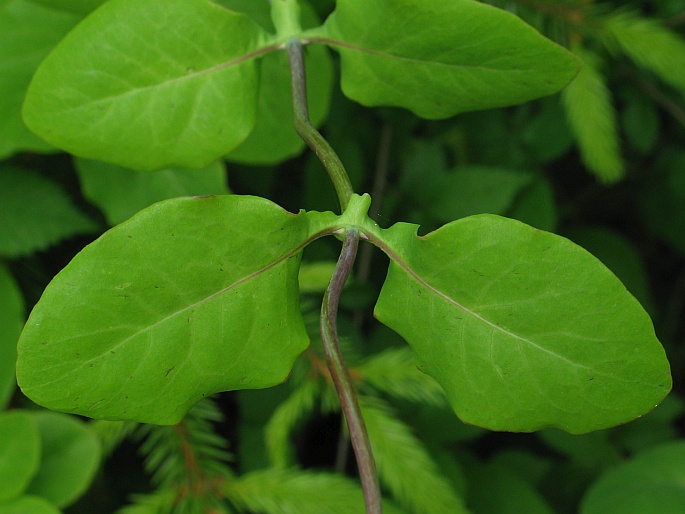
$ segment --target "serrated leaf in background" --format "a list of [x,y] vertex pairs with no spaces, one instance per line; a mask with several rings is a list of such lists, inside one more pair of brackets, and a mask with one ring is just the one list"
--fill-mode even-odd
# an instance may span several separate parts
[[140,172],[104,162],[77,158],[75,164],[84,196],[100,208],[104,213],[110,225],[115,225],[124,221],[137,212],[159,201],[182,196],[198,196],[230,194],[227,184],[225,167],[221,161],[217,161],[202,169],[167,168],[150,172]]
[[440,470],[422,443],[412,433],[411,428],[394,415],[393,411],[382,400],[366,397],[359,397],[360,405],[372,447],[381,483],[392,495],[397,504],[415,514],[431,514],[441,512],[456,514],[464,514],[468,512],[452,487],[442,475]]
[[611,513],[632,514],[656,513],[663,514],[680,514],[685,511],[685,493],[682,484],[685,479],[685,444],[681,441],[672,441],[637,454],[631,459],[609,470],[590,487],[583,499],[579,510],[580,514],[602,514]]
[[18,286],[7,268],[0,263],[0,412],[5,407],[15,389],[16,383],[15,373],[16,347],[19,336],[25,320],[24,307],[24,301]]
[[90,15],[60,43],[36,71],[28,91],[23,110],[24,120],[32,130],[56,146],[78,156],[110,162],[134,169],[149,170],[172,166],[203,167],[233,149],[245,139],[254,126],[257,106],[258,66],[252,53],[266,45],[268,34],[247,16],[235,13],[206,0],[110,0]]
[[31,413],[39,430],[41,441],[40,465],[37,473],[32,479],[26,490],[27,494],[42,497],[59,507],[65,507],[71,504],[88,489],[99,466],[101,449],[96,436],[83,422],[75,417],[63,414],[44,411]]
[[327,44],[341,54],[342,89],[348,97],[366,106],[382,105],[404,107],[425,118],[435,119],[446,118],[462,112],[511,105],[555,93],[570,81],[577,72],[579,64],[576,58],[561,47],[544,38],[531,27],[512,14],[478,2],[446,2],[442,0],[402,1],[375,0],[371,1],[338,0],[334,11],[321,28],[305,33],[306,38]]
[[199,198],[180,198],[157,203],[114,228],[80,252],[48,286],[30,316],[18,345],[17,380],[25,395],[49,408],[105,419],[132,420],[162,424],[176,424],[197,400],[219,391],[270,387],[286,380],[294,361],[310,343],[300,314],[297,276],[302,248],[322,230],[311,216],[289,214],[276,204],[261,198],[231,195]]
[[43,250],[60,241],[76,235],[95,232],[99,229],[97,224],[76,208],[69,197],[53,182],[36,172],[8,166],[0,166],[0,255],[11,257],[18,257],[30,254],[39,250]]
[[583,163],[601,181],[608,184],[620,180],[625,172],[621,155],[615,108],[612,104],[611,94],[600,71],[601,63],[597,55],[586,49],[575,47],[574,52],[582,58],[584,64],[578,75],[562,92],[562,98],[568,122],[577,142]]
[[8,0],[0,4],[0,83],[2,87],[0,100],[0,160],[18,151],[27,150],[39,152],[47,152],[54,151],[54,147],[38,137],[26,128],[21,116],[21,106],[31,78],[39,64],[48,53],[67,33],[80,20],[80,16],[46,8],[28,0]]
[[655,19],[641,17],[632,12],[620,12],[607,17],[604,22],[603,30],[609,38],[617,43],[622,51],[639,65],[652,71],[665,82],[685,93],[685,40]]
[[491,215],[479,215],[455,221],[423,237],[416,237],[417,226],[398,224],[378,235],[378,245],[391,256],[390,269],[374,312],[379,320],[402,335],[414,350],[419,367],[434,377],[445,390],[456,413],[463,421],[493,430],[532,431],[552,426],[574,433],[588,432],[626,422],[650,411],[671,389],[670,366],[647,313],[614,275],[588,252],[560,236],[536,230],[519,222]]

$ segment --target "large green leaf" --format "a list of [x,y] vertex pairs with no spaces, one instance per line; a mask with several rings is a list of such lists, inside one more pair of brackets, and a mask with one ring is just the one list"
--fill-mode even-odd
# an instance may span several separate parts
[[24,255],[43,249],[68,237],[97,230],[97,225],[74,206],[65,192],[54,183],[36,172],[17,168],[0,166],[0,234],[0,255],[15,257]]
[[267,200],[253,197],[221,196],[173,199],[154,205],[114,228],[86,248],[51,282],[30,316],[18,345],[17,379],[25,395],[48,408],[100,418],[127,419],[164,424],[177,422],[197,400],[219,391],[273,386],[286,378],[296,357],[308,346],[308,339],[299,309],[298,272],[302,246],[325,230],[308,215],[292,215]]
[[685,443],[678,441],[661,445],[637,455],[631,460],[610,470],[592,485],[583,499],[579,513],[584,514],[601,514],[610,513],[633,514],[653,513],[666,514],[679,514],[685,511],[685,491],[683,487],[685,480]]
[[76,159],[76,167],[84,195],[103,210],[108,222],[113,225],[123,222],[137,212],[158,201],[181,196],[199,196],[229,193],[226,181],[226,171],[221,161],[217,161],[202,169],[169,168],[150,172],[141,172],[102,162],[84,159]]
[[516,221],[489,215],[479,215],[453,222],[426,236],[415,237],[417,226],[402,224],[371,236],[391,256],[390,270],[375,309],[380,321],[397,331],[411,344],[421,369],[435,378],[444,388],[456,413],[466,422],[496,430],[531,431],[552,425],[576,434],[620,424],[646,413],[665,397],[671,386],[670,367],[647,314],[617,278],[589,253],[564,238],[532,228]]
[[81,421],[72,416],[58,413],[39,411],[32,415],[39,429],[41,440],[41,460],[39,469],[26,490],[27,494],[43,497],[58,507],[66,507],[87,490],[98,468],[100,460],[100,444],[95,434]]
[[47,151],[53,147],[37,137],[26,128],[21,117],[21,105],[31,78],[39,64],[47,54],[79,20],[78,16],[45,8],[27,0],[8,0],[0,3],[0,82],[2,89],[0,102],[0,159],[20,150]]
[[17,411],[12,411],[0,414],[0,503],[4,502],[19,496],[25,489],[36,472],[39,464],[40,452],[40,442],[38,430],[34,421],[28,414]]
[[195,167],[207,165],[242,142],[254,126],[257,104],[257,66],[252,56],[267,43],[268,34],[247,16],[227,10],[207,0],[111,0],[90,15],[58,45],[38,69],[29,88],[24,107],[24,118],[29,128],[51,143],[76,155],[115,163],[135,169],[155,169],[173,165]]
[[0,410],[2,410],[10,398],[15,388],[16,382],[14,369],[16,360],[16,346],[24,320],[24,302],[18,286],[9,272],[4,266],[0,263]]
[[73,13],[81,15],[86,15],[104,3],[107,0],[30,0],[34,3],[40,4],[54,9]]
[[509,105],[523,102],[558,91],[572,79],[579,67],[577,59],[567,51],[544,38],[531,27],[512,14],[472,0],[391,0],[337,0],[335,11],[321,28],[309,32],[310,39],[328,44],[340,53],[342,68],[342,88],[347,96],[365,105],[389,105],[405,107],[426,118],[445,118],[461,112]]

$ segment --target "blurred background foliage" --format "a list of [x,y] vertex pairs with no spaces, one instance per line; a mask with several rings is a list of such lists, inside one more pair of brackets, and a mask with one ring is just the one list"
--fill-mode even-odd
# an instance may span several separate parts
[[[454,219],[483,212],[508,216],[567,237],[589,250],[613,270],[651,315],[672,364],[675,391],[652,413],[624,426],[579,437],[548,429],[535,434],[492,433],[460,423],[449,409],[438,386],[413,366],[411,352],[398,336],[373,321],[371,311],[385,273],[386,258],[364,246],[343,300],[340,325],[351,373],[357,384],[390,512],[556,513],[685,513],[685,454],[683,405],[685,350],[685,0],[521,0],[488,2],[512,12],[583,59],[584,66],[575,81],[558,95],[510,108],[463,114],[448,120],[426,121],[398,108],[363,109],[343,96],[335,79],[336,57],[323,51],[313,57],[320,74],[311,73],[310,89],[316,90],[316,121],[346,165],[357,191],[373,194],[372,215],[382,227],[402,220],[421,224],[422,234]],[[79,419],[38,410],[16,390],[13,371],[16,339],[28,312],[52,277],[88,242],[149,204],[172,196],[238,193],[265,196],[292,210],[332,210],[338,202],[321,164],[297,141],[287,137],[271,152],[269,130],[258,133],[225,159],[201,170],[171,169],[142,173],[61,153],[32,135],[21,123],[20,105],[30,77],[42,58],[82,16],[103,2],[96,0],[0,0],[0,363],[0,476],[0,512],[72,513],[235,512],[362,512],[361,492],[353,482],[354,462],[318,341],[318,306],[337,254],[335,242],[321,241],[307,248],[301,274],[302,308],[313,342],[285,384],[269,390],[227,393],[198,405],[179,426],[159,427]],[[268,3],[245,0],[221,0],[224,5],[247,12],[268,27]],[[333,0],[314,0],[306,14],[313,24],[332,10]],[[261,72],[282,77],[282,63],[274,59]],[[29,463],[17,472],[16,462]]]

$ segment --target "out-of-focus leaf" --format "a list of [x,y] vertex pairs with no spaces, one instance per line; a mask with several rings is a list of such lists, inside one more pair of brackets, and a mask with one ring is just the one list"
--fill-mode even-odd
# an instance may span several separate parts
[[168,168],[151,172],[141,172],[102,162],[76,158],[76,167],[84,195],[103,210],[108,222],[113,225],[123,222],[137,212],[159,201],[181,196],[200,196],[224,194],[230,193],[227,185],[225,168],[221,160],[201,169]]
[[16,353],[16,346],[24,321],[24,301],[18,286],[9,272],[4,266],[0,263],[0,411],[4,408],[12,394],[16,385],[15,371]]
[[38,250],[42,250],[64,239],[77,235],[97,231],[97,225],[74,206],[68,196],[54,183],[36,172],[13,167],[0,167],[0,232],[0,255],[15,257],[26,255]]

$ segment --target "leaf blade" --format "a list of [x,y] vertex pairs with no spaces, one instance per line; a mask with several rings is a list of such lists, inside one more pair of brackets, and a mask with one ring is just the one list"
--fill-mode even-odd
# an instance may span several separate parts
[[201,167],[230,151],[247,137],[255,122],[257,73],[254,54],[267,46],[268,34],[247,16],[232,12],[206,0],[153,0],[143,3],[132,0],[112,0],[95,11],[64,39],[40,66],[30,84],[23,110],[24,120],[30,129],[53,144],[78,156],[115,163],[129,168],[147,170],[168,166]]
[[479,215],[454,222],[422,238],[415,237],[416,227],[404,224],[388,230],[381,244],[393,260],[375,310],[378,319],[401,334],[412,347],[421,368],[436,379],[446,391],[456,413],[463,421],[495,430],[532,431],[551,425],[573,433],[592,431],[628,421],[647,412],[666,395],[671,385],[668,361],[656,337],[649,317],[616,277],[587,252],[564,239],[497,216]]
[[267,200],[251,197],[224,196],[170,200],[153,205],[90,244],[54,279],[31,314],[18,346],[17,378],[26,395],[52,409],[106,419],[125,419],[162,424],[177,423],[192,405],[209,394],[225,390],[270,387],[285,380],[296,357],[307,347],[309,342],[299,310],[297,275],[302,246],[313,237],[308,217],[292,215]]
[[310,35],[331,46],[342,55],[342,87],[347,96],[367,106],[390,105],[408,108],[421,117],[433,119],[450,117],[461,112],[511,105],[556,92],[572,79],[578,68],[577,60],[567,51],[545,39],[518,18],[506,12],[481,3],[468,1],[446,2],[439,0],[425,0],[421,2],[376,0],[365,2],[341,0],[336,3],[336,9],[321,29],[312,31]]

